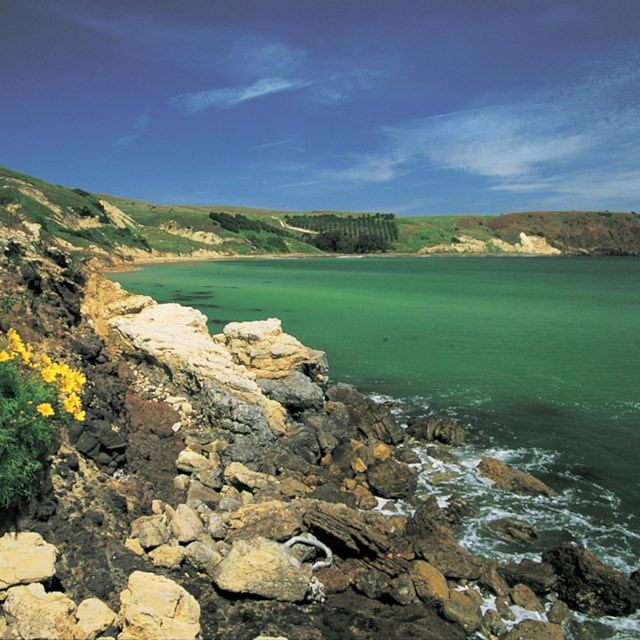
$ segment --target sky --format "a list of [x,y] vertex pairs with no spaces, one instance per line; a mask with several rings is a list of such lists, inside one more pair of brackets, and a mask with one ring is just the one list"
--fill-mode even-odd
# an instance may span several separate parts
[[296,211],[331,210],[396,212],[399,216],[544,210],[640,210],[640,0],[1,0],[0,13],[0,164],[57,184],[164,204],[234,205]]

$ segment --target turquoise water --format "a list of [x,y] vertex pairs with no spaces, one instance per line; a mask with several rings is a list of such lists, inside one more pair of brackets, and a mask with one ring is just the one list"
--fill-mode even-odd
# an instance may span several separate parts
[[[260,259],[157,265],[111,276],[132,291],[149,294],[161,302],[176,301],[200,308],[209,317],[211,332],[219,332],[226,322],[280,317],[285,330],[309,346],[327,351],[332,377],[402,402],[408,414],[442,413],[458,417],[468,429],[471,444],[464,450],[469,464],[486,450],[541,477],[562,494],[552,507],[513,498],[498,509],[535,522],[542,530],[539,551],[561,540],[576,539],[622,570],[634,570],[640,551],[640,391],[640,260],[623,258],[389,257],[379,258]],[[467,531],[469,545],[482,544],[490,553],[513,551],[478,527]],[[485,491],[477,490],[479,505]]]

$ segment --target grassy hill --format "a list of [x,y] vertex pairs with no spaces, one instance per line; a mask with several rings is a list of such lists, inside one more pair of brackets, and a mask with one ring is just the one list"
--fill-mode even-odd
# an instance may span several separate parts
[[0,222],[12,228],[37,223],[42,237],[61,241],[72,250],[116,261],[174,256],[214,257],[219,256],[299,253],[318,254],[327,249],[364,252],[385,250],[400,253],[561,253],[575,254],[640,255],[640,216],[633,213],[589,212],[534,212],[487,216],[471,215],[410,217],[368,212],[290,212],[220,205],[202,206],[165,206],[51,184],[0,166]]

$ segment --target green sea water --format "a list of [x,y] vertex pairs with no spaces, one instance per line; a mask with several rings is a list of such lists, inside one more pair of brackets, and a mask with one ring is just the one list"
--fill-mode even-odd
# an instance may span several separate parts
[[[465,451],[469,467],[486,451],[537,475],[561,492],[561,500],[550,510],[530,500],[500,504],[498,509],[533,521],[542,528],[540,550],[560,540],[575,539],[624,571],[636,569],[640,550],[640,261],[632,258],[424,257],[259,259],[156,265],[111,276],[131,291],[149,294],[161,302],[175,301],[197,307],[208,316],[212,333],[219,332],[227,322],[281,317],[284,329],[309,346],[326,351],[332,378],[357,385],[362,390],[399,400],[407,414],[444,414],[458,417],[468,429],[470,442]],[[484,540],[482,526],[468,531],[470,545]],[[503,543],[484,542],[498,554]]]

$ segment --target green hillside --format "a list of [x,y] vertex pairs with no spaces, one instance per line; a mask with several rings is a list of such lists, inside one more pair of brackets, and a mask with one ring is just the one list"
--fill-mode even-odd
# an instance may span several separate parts
[[180,205],[173,206],[161,205],[51,184],[0,166],[0,222],[9,227],[29,228],[46,239],[56,239],[72,250],[114,261],[170,257],[208,257],[242,255],[346,253],[500,253],[640,255],[640,216],[634,213],[590,212],[530,212],[499,215],[397,216],[392,213],[328,211],[294,212],[221,205],[200,206]]

